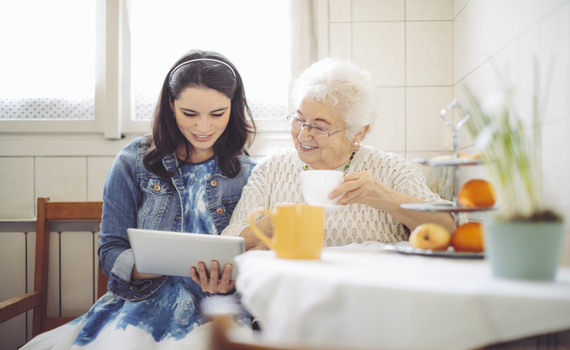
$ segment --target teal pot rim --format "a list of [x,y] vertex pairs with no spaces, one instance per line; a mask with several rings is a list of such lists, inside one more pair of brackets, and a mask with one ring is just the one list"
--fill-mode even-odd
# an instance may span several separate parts
[[505,225],[521,227],[526,227],[530,225],[537,226],[565,226],[565,221],[535,221],[537,222],[531,221],[514,221],[496,220],[484,221],[483,224],[484,226],[491,225],[501,226]]

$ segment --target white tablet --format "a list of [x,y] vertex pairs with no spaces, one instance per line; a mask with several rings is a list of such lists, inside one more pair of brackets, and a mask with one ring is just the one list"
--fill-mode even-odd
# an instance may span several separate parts
[[245,239],[241,237],[235,237],[204,234],[188,233],[141,229],[129,228],[127,231],[138,272],[142,273],[190,277],[190,268],[193,266],[197,267],[200,261],[204,262],[209,274],[211,261],[216,260],[222,268],[227,263],[232,264],[231,280],[235,280],[237,275],[237,267],[234,261],[234,257],[245,252]]

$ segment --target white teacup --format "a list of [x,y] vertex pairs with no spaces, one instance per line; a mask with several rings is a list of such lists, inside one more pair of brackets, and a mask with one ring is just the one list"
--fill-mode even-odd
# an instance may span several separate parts
[[332,191],[342,184],[343,180],[343,172],[335,170],[307,170],[300,174],[302,194],[305,200],[309,205],[318,206],[327,206],[336,205],[338,198],[329,199],[328,196]]

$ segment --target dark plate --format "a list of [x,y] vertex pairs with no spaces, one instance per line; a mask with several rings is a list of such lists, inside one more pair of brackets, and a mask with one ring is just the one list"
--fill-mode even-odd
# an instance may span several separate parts
[[469,212],[492,211],[498,209],[498,207],[496,204],[492,207],[469,207],[457,206],[452,203],[406,203],[400,205],[401,208],[408,209],[425,212]]
[[437,257],[451,258],[462,259],[484,259],[484,253],[455,252],[452,247],[445,251],[440,251],[428,250],[413,248],[410,246],[409,242],[398,242],[396,243],[386,244],[385,248],[389,250],[395,251],[399,253],[406,254],[426,256]]

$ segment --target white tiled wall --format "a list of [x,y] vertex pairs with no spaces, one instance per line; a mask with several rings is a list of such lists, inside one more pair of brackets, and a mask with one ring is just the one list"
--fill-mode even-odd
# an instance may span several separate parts
[[[388,0],[384,1],[362,0],[328,0],[328,51],[325,55],[349,59],[370,72],[377,87],[379,115],[371,131],[363,142],[387,151],[397,152],[409,158],[431,156],[452,149],[451,129],[442,122],[439,112],[454,98],[463,99],[463,85],[470,85],[477,93],[486,94],[498,88],[499,82],[495,74],[496,68],[504,70],[517,82],[521,109],[529,111],[531,107],[530,98],[533,92],[533,66],[536,59],[543,75],[552,70],[552,77],[548,107],[543,123],[544,155],[543,164],[545,201],[570,217],[570,154],[569,148],[570,126],[570,30],[569,26],[570,0]],[[462,182],[474,177],[485,177],[484,170],[479,167],[461,168]],[[469,152],[474,152],[473,142],[464,130],[460,133],[461,147]],[[570,266],[570,224],[568,230],[563,263]],[[487,214],[476,214],[475,219],[489,218]],[[420,167],[427,177],[432,169]],[[455,122],[462,116],[458,113],[454,113]],[[526,121],[530,126],[530,118],[526,117]]]
[[388,22],[352,22],[352,38],[351,57],[354,63],[367,70],[372,74],[375,83],[379,86],[405,86],[406,67],[405,58],[405,21],[390,21]]
[[447,21],[453,19],[453,0],[409,0],[405,2],[406,10],[406,19],[409,21],[440,21],[442,20]]
[[60,201],[64,200],[77,201],[82,201],[86,200],[87,190],[87,157],[39,157],[35,159],[36,178],[35,176],[35,191],[38,197],[50,197],[52,201]]
[[[397,153],[409,158],[434,156],[452,148],[451,129],[444,124],[438,112],[453,100],[453,0],[391,0],[387,1],[367,0],[328,0],[329,51],[324,55],[348,59],[370,72],[377,87],[378,116],[373,126],[363,142],[383,150]],[[432,169],[419,166],[423,173],[428,177]]]
[[352,20],[355,22],[365,22],[388,21],[403,21],[405,18],[405,2],[402,0],[352,0]]
[[395,152],[408,156],[413,153],[429,151],[438,153],[451,148],[451,129],[445,126],[439,116],[439,110],[453,99],[453,4],[451,0],[328,0],[328,7],[328,51],[325,55],[351,60],[371,73],[377,89],[379,115],[373,127],[363,142],[387,151]]
[[87,200],[92,201],[101,200],[103,195],[103,189],[107,174],[114,160],[114,157],[87,157]]
[[16,218],[21,219],[31,219],[35,217],[34,212],[35,193],[34,178],[34,157],[2,157],[0,160],[0,178],[3,179],[4,185],[0,187],[0,219]]
[[420,21],[412,22],[410,21],[406,23],[406,84],[409,86],[447,86],[451,85],[453,76],[452,65],[453,21]]
[[0,175],[4,183],[0,188],[0,219],[35,219],[35,211],[36,197],[49,197],[53,201],[73,201],[102,200],[103,185],[110,167],[114,159],[114,156],[98,157],[88,157],[67,156],[63,157],[0,157]]
[[[463,85],[469,85],[479,94],[488,94],[497,88],[498,81],[494,71],[494,66],[509,74],[512,80],[516,83],[519,101],[526,123],[530,126],[530,98],[533,93],[533,66],[536,61],[544,81],[549,74],[551,77],[547,108],[542,123],[543,146],[542,153],[543,192],[545,203],[570,218],[570,153],[569,149],[570,123],[570,0],[454,0],[454,53],[453,68],[454,96],[461,100],[463,96],[461,89]],[[570,225],[566,224],[567,230],[563,264],[570,265]],[[463,174],[463,181],[483,175],[473,170]],[[462,133],[463,139],[462,146],[470,150],[473,142]],[[543,81],[542,88],[548,85]]]
[[404,151],[406,148],[406,118],[404,118],[406,111],[406,91],[405,87],[377,87],[378,115],[372,128],[373,132],[368,133],[364,138],[363,143],[371,145],[379,149],[386,150],[400,150]]
[[452,149],[452,129],[444,124],[439,112],[443,108],[453,100],[453,88],[444,86],[442,87],[408,87],[406,94],[406,110],[407,152],[428,151],[438,151],[446,149]]

